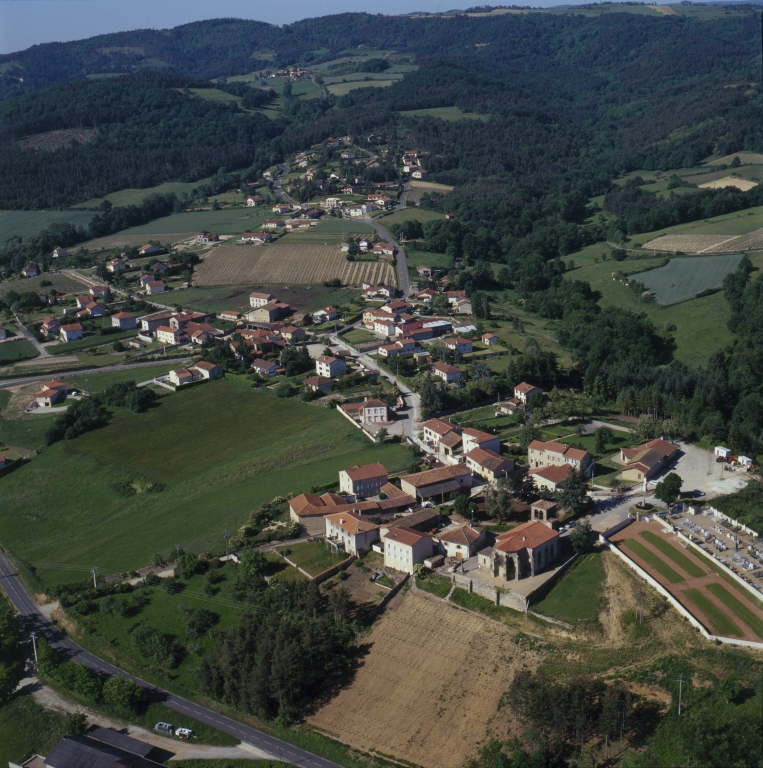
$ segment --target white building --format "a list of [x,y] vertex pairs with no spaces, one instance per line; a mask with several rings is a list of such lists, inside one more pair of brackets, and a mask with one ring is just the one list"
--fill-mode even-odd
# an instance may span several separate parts
[[356,465],[350,469],[339,471],[339,494],[354,495],[363,498],[377,495],[383,485],[387,484],[388,478],[387,471],[381,463],[376,463],[371,465],[361,466]]
[[413,569],[416,564],[421,563],[433,554],[433,540],[431,536],[410,528],[402,526],[391,529],[384,537],[384,566],[407,573],[413,573]]

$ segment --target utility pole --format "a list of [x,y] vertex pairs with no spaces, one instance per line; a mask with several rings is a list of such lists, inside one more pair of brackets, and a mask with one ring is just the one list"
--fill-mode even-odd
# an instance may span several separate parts
[[86,378],[86,389],[88,397],[90,395],[89,386],[89,379]]
[[35,631],[31,631],[31,636],[33,644],[34,655],[35,663],[39,662],[38,661],[38,656],[37,652],[36,641],[37,635]]
[[178,564],[179,564],[180,550],[180,546],[177,542],[175,545],[176,549],[177,559]]
[[226,527],[224,531],[225,546],[226,562],[227,562],[229,554],[228,548],[229,534],[228,528]]
[[682,704],[682,693],[683,673],[680,673],[679,678],[679,695],[678,712],[678,716],[682,715],[681,714]]
[[98,568],[94,566],[91,570],[93,577],[94,589],[97,589],[97,578],[96,576]]

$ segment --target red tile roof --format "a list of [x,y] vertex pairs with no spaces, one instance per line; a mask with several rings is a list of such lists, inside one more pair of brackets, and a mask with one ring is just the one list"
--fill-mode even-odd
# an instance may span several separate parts
[[525,548],[533,549],[558,537],[558,533],[541,522],[529,522],[522,524],[511,530],[497,536],[495,548],[504,552],[517,552]]
[[380,477],[387,477],[387,471],[381,463],[372,464],[363,466],[356,465],[350,469],[345,470],[346,474],[350,477],[351,480],[356,481]]
[[330,521],[348,533],[353,535],[374,530],[378,530],[379,526],[358,514],[350,511],[351,512],[342,512],[328,515],[326,519]]
[[401,478],[414,487],[425,487],[432,484],[444,482],[451,479],[467,475],[471,475],[471,471],[467,467],[462,464],[449,466],[408,475]]
[[543,467],[536,469],[530,470],[529,475],[537,475],[550,482],[556,485],[564,482],[572,471],[572,466],[568,464],[562,465],[555,465]]
[[423,539],[430,538],[429,534],[425,534],[411,528],[400,526],[389,531],[384,538],[389,541],[410,546],[413,546]]
[[472,545],[483,537],[484,527],[473,528],[466,524],[447,532],[440,536],[441,541],[457,544]]

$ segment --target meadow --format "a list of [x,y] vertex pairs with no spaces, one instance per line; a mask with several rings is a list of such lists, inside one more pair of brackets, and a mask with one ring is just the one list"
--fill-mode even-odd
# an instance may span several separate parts
[[124,189],[101,197],[87,200],[76,207],[96,207],[105,200],[109,201],[115,206],[140,205],[145,197],[154,193],[168,193],[172,192],[178,195],[183,193],[190,194],[192,190],[210,182],[210,178],[205,178],[192,182],[166,182],[156,186],[139,189]]
[[411,116],[415,117],[422,116],[428,116],[447,121],[456,121],[465,119],[487,121],[490,116],[486,114],[474,113],[465,113],[455,106],[450,107],[445,107],[429,108],[401,111],[400,114],[404,116]]
[[[72,293],[83,294],[88,291],[81,282],[73,279],[64,274],[46,273],[36,277],[20,279],[13,279],[0,282],[0,297],[12,290],[21,293],[33,291],[47,292],[54,288],[60,293]],[[47,286],[42,286],[43,281],[52,283]]]
[[330,93],[336,96],[343,96],[356,89],[372,87],[389,87],[399,80],[397,79],[362,81],[355,81],[343,83],[338,83],[327,87]]
[[553,618],[573,623],[596,621],[599,613],[605,574],[600,552],[594,552],[581,557],[573,564],[544,598],[532,607],[535,612]]
[[69,223],[81,227],[87,227],[92,217],[93,213],[82,211],[32,211],[6,210],[0,212],[0,243],[4,243],[8,239],[14,236],[25,238],[35,236],[43,229],[55,223]]
[[[89,567],[96,563],[107,570],[120,572],[147,565],[156,552],[170,552],[176,541],[191,552],[221,546],[224,527],[234,531],[247,519],[250,511],[274,497],[335,481],[340,468],[381,461],[390,472],[403,469],[410,461],[409,450],[399,444],[373,445],[360,431],[328,409],[291,400],[280,400],[268,391],[250,389],[239,383],[224,380],[163,397],[147,414],[133,415],[118,408],[107,426],[48,448],[28,464],[3,479],[3,498],[0,507],[0,540],[12,553],[31,562],[55,564],[38,568],[38,576],[48,584],[72,579],[74,574],[57,566]],[[123,497],[111,489],[115,483],[142,477],[164,486],[164,491]]]
[[430,221],[444,219],[444,215],[437,212],[419,208],[406,208],[384,216],[381,220],[384,226],[387,227],[394,223],[401,224],[406,221],[417,221],[423,223]]
[[16,341],[0,343],[0,367],[6,365],[18,362],[22,360],[27,360],[36,358],[39,354],[36,348],[26,339]]
[[122,235],[161,235],[165,233],[198,232],[204,230],[220,234],[239,234],[244,231],[251,230],[256,230],[264,219],[273,216],[272,211],[264,205],[256,208],[235,208],[216,211],[196,211],[179,213],[160,218],[139,226],[123,230]]
[[653,294],[657,303],[666,306],[691,299],[706,290],[721,288],[725,277],[736,269],[742,258],[741,254],[722,256],[703,256],[673,259],[664,267],[631,275],[630,279],[643,283]]
[[357,236],[368,236],[374,234],[373,230],[369,225],[356,221],[326,219],[319,222],[316,226],[305,229],[288,232],[278,239],[279,244],[313,244],[317,245],[338,244],[346,240],[348,235]]
[[452,269],[454,265],[452,257],[445,254],[418,250],[414,247],[404,246],[406,257],[406,263],[409,267],[428,266],[435,268],[446,269]]

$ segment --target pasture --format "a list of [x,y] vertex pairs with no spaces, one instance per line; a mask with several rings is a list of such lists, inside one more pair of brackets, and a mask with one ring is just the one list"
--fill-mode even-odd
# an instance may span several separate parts
[[389,262],[348,262],[337,246],[303,244],[277,245],[259,246],[220,246],[207,253],[193,275],[195,286],[214,285],[239,285],[261,283],[273,284],[278,283],[320,284],[333,279],[340,279],[343,285],[358,286],[365,281],[372,283],[395,283],[395,271]]
[[455,187],[435,182],[413,180],[409,182],[411,188],[406,199],[412,202],[419,203],[424,192],[433,193],[446,194],[452,191]]
[[454,265],[454,261],[452,257],[445,254],[426,251],[418,250],[411,246],[404,246],[406,257],[406,263],[409,267],[414,268],[420,266],[426,266],[443,269],[452,269]]
[[395,79],[363,81],[354,81],[343,83],[339,83],[328,86],[329,92],[336,96],[343,96],[356,89],[374,87],[378,88],[389,87],[399,80]]
[[643,283],[653,294],[657,303],[663,305],[675,304],[695,297],[703,291],[722,287],[724,278],[736,269],[743,257],[739,254],[733,255],[680,258],[672,259],[666,266],[632,275],[630,279]]
[[55,223],[69,223],[79,227],[87,227],[93,214],[85,211],[33,211],[5,210],[0,212],[0,243],[4,243],[8,239],[14,236],[25,238],[35,236],[42,230]]
[[444,220],[444,215],[440,213],[420,208],[405,208],[382,217],[380,221],[386,227],[396,223],[401,224],[406,221],[417,221],[423,223],[435,220]]
[[489,119],[489,115],[477,113],[465,113],[455,106],[450,107],[445,107],[429,108],[401,111],[400,114],[404,116],[411,116],[415,117],[428,116],[450,122],[468,119],[485,121]]
[[23,338],[16,341],[4,342],[0,344],[0,367],[18,362],[22,360],[27,360],[36,358],[39,353],[32,343]]
[[257,208],[235,208],[216,211],[211,210],[186,212],[174,214],[154,220],[145,224],[124,230],[119,234],[130,235],[136,234],[143,235],[155,235],[161,237],[164,233],[191,232],[195,233],[205,230],[219,234],[239,234],[244,231],[256,229],[265,218],[273,217],[272,211],[264,205]]
[[[38,565],[37,574],[48,585],[78,578],[70,569],[98,565],[106,571],[121,572],[149,564],[156,552],[169,553],[176,541],[190,552],[222,547],[224,527],[236,532],[253,509],[277,496],[297,493],[336,480],[339,469],[381,461],[390,472],[402,470],[411,460],[408,449],[398,444],[374,445],[346,420],[326,408],[277,398],[269,391],[251,389],[236,382],[223,380],[164,397],[147,414],[135,415],[118,408],[107,426],[50,447],[25,466],[3,478],[3,503],[0,507],[0,541],[16,555]],[[123,497],[111,487],[138,477],[164,485],[163,491]]]
[[177,195],[183,193],[190,194],[192,190],[209,182],[209,177],[193,182],[168,182],[152,187],[140,189],[125,189],[112,193],[100,198],[90,199],[77,207],[96,207],[105,200],[109,201],[115,206],[140,205],[145,197],[154,193],[166,193],[173,192]]
[[[79,295],[88,292],[83,283],[63,274],[45,273],[34,278],[14,279],[0,282],[0,297],[5,295],[10,291],[15,291],[20,294],[28,292],[48,292],[52,289],[56,289],[61,294],[75,293]],[[50,282],[51,285],[43,286],[42,281]]]

